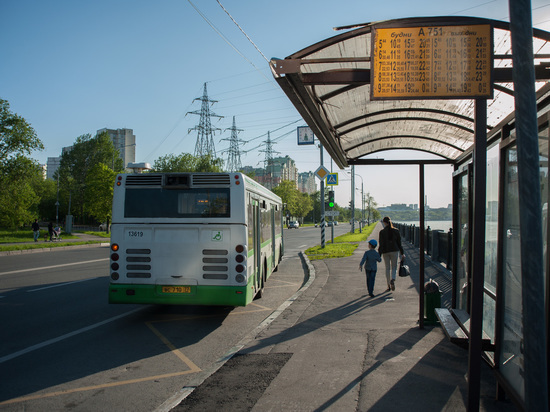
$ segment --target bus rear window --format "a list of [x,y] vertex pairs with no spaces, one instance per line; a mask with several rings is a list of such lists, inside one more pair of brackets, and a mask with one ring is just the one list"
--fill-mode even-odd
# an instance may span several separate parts
[[125,197],[124,214],[125,218],[199,218],[230,217],[230,211],[229,188],[219,188],[211,189],[199,188],[180,190],[170,190],[146,188],[127,188]]

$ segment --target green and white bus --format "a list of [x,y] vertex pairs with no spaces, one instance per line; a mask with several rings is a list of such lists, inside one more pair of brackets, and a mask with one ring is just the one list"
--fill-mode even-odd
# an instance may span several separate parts
[[146,173],[142,174],[121,174],[116,177],[114,189],[111,237],[109,303],[171,304],[178,305],[217,305],[246,306],[256,297],[261,297],[266,282],[281,260],[284,250],[282,232],[282,203],[279,197],[242,173]]

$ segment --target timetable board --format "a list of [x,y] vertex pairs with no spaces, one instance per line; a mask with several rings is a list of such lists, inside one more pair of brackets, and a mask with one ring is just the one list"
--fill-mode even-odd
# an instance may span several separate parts
[[493,98],[493,38],[491,25],[461,25],[459,26],[426,26],[391,28],[373,28],[371,56],[371,100],[412,99],[420,99],[433,98],[442,99]]

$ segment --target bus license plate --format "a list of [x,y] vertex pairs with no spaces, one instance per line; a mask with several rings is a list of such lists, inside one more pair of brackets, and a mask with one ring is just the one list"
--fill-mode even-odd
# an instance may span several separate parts
[[191,287],[189,286],[163,286],[162,288],[162,292],[165,293],[191,293]]

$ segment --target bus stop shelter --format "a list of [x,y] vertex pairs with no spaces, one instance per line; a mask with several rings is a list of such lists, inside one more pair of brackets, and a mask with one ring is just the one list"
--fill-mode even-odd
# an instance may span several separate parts
[[[495,371],[498,397],[506,394],[521,408],[527,410],[548,410],[549,263],[547,257],[547,247],[550,234],[547,210],[550,198],[548,166],[550,129],[550,33],[532,28],[530,11],[510,0],[511,23],[470,17],[438,17],[402,19],[341,27],[342,33],[314,44],[283,59],[272,59],[270,63],[275,79],[338,166],[412,164],[419,165],[421,241],[423,241],[424,201],[424,166],[428,164],[453,164],[453,308],[462,309],[469,314],[468,410],[479,409],[479,365],[483,358]],[[371,159],[368,155],[399,149],[409,149],[438,155],[432,160],[397,160]],[[423,256],[421,252],[421,288],[419,313],[423,314]],[[491,339],[490,351],[482,345],[482,339]],[[423,315],[418,322],[423,327]]]

